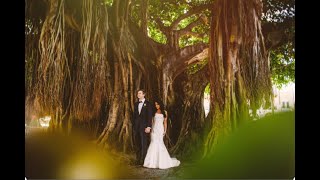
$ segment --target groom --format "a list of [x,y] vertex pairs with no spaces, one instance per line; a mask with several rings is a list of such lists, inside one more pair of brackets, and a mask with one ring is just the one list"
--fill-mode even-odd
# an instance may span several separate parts
[[134,103],[134,111],[132,124],[133,128],[134,143],[136,148],[136,154],[137,162],[135,162],[139,165],[143,165],[145,156],[146,156],[148,145],[147,138],[147,134],[149,134],[151,130],[152,124],[152,104],[148,101],[145,98],[145,92],[143,89],[139,89],[137,93],[137,98],[138,96],[139,102]]

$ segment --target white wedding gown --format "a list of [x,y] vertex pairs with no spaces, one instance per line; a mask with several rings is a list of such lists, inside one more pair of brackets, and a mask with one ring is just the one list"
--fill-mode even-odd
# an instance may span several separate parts
[[145,158],[143,166],[149,168],[153,168],[166,169],[172,167],[178,166],[180,165],[180,161],[175,158],[171,158],[167,150],[163,140],[164,126],[163,124],[164,118],[163,114],[160,114],[156,113],[154,119],[154,121],[151,134],[151,141]]

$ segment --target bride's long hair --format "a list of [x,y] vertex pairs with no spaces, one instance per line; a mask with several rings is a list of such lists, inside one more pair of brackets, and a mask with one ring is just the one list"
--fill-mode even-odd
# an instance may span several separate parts
[[163,102],[160,100],[158,99],[154,101],[154,117],[157,111],[155,104],[157,102],[160,107],[161,108],[159,108],[165,119],[166,116],[165,109]]

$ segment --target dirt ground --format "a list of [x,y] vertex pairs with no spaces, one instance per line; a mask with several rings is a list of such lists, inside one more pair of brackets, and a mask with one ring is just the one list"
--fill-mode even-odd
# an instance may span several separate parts
[[129,167],[130,171],[128,171],[132,174],[128,175],[132,177],[135,179],[183,179],[182,176],[183,170],[185,167],[192,166],[192,164],[190,163],[186,163],[182,162],[180,165],[180,166],[167,169],[155,169],[147,168],[139,166],[135,166],[131,165]]

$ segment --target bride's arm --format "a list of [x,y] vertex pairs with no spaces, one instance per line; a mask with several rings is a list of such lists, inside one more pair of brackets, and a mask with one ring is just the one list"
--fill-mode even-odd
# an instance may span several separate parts
[[167,111],[165,111],[166,117],[164,119],[164,136],[166,134],[167,126],[167,120],[168,116]]
[[152,117],[152,128],[153,130],[154,122],[154,117]]

